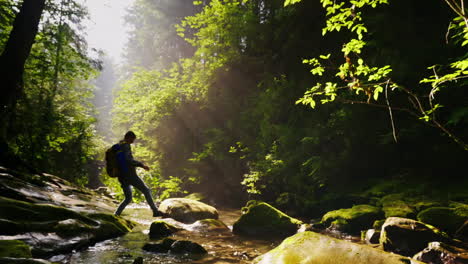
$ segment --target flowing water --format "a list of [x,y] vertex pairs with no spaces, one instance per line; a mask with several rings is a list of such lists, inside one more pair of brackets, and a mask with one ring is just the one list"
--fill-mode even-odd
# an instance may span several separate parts
[[[252,259],[268,251],[278,245],[280,241],[268,241],[236,236],[229,232],[200,232],[180,231],[170,238],[178,240],[189,240],[197,243],[203,246],[209,253],[200,259],[192,259],[186,256],[168,254],[154,253],[142,250],[142,247],[149,242],[155,242],[158,240],[150,240],[148,235],[150,224],[157,219],[152,217],[151,212],[148,207],[135,205],[126,207],[123,216],[139,224],[132,231],[121,237],[104,241],[96,244],[84,250],[75,252],[71,254],[56,256],[48,260],[61,263],[82,264],[133,263],[136,258],[142,257],[145,264],[154,263],[168,263],[166,264],[178,263],[250,263]],[[219,216],[220,220],[226,224],[232,230],[232,224],[240,217],[240,211],[235,209],[218,209]]]

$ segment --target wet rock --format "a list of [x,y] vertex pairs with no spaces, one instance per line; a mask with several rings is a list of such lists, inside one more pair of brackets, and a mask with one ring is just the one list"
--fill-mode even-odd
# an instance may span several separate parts
[[148,243],[143,246],[144,250],[156,253],[170,253],[177,254],[198,255],[202,255],[208,252],[200,245],[194,242],[186,240],[175,240],[166,238],[160,243]]
[[243,209],[243,213],[239,219],[233,224],[233,233],[241,235],[271,237],[285,237],[296,233],[302,223],[300,220],[293,218],[264,202],[258,201],[249,201]]
[[161,243],[146,243],[143,247],[142,249],[148,251],[155,253],[165,253],[169,252],[170,248],[170,246],[168,247],[164,245]]
[[207,251],[200,245],[194,242],[189,241],[185,240],[179,240],[172,243],[171,247],[171,251],[172,253],[181,254],[200,255],[207,254]]
[[0,258],[0,264],[51,264],[51,262],[42,259],[24,258]]
[[443,243],[437,242],[430,242],[427,248],[416,254],[413,258],[426,263],[433,264],[468,264],[468,251],[448,245]]
[[417,219],[422,222],[432,225],[438,228],[451,234],[454,234],[463,224],[468,218],[468,206],[465,205],[454,208],[446,207],[433,207],[422,211],[417,215]]
[[448,240],[447,236],[436,228],[415,220],[396,217],[389,217],[382,227],[380,239],[380,244],[384,250],[407,256],[412,256],[425,248],[429,242],[439,241],[443,242]]
[[167,199],[162,202],[159,207],[159,211],[163,212],[165,214],[169,217],[181,222],[186,223],[193,223],[198,220],[207,219],[218,219],[218,214],[217,210],[213,207],[201,202],[189,199],[181,198],[170,198],[172,199]]
[[134,260],[133,264],[143,264],[143,257],[138,257]]
[[231,232],[231,231],[222,221],[214,219],[204,219],[202,220],[196,221],[196,222],[190,225],[186,226],[186,229],[191,231],[202,232],[221,232],[219,233],[227,232]]
[[55,231],[58,235],[65,238],[68,237],[72,237],[77,235],[75,234],[89,233],[93,231],[94,227],[91,226],[84,223],[79,220],[75,219],[66,219],[68,220],[64,220],[57,222],[57,223],[51,230]]
[[30,248],[27,244],[22,241],[16,240],[0,240],[0,257],[22,258],[31,258],[32,256]]
[[157,239],[165,237],[171,235],[179,230],[178,228],[172,225],[160,220],[153,222],[150,227],[149,236],[152,239]]
[[0,235],[12,235],[19,234],[21,231],[22,233],[23,228],[21,225],[13,221],[8,220],[4,219],[0,219]]
[[377,207],[369,205],[357,205],[350,208],[337,210],[326,213],[322,218],[321,224],[322,223],[327,226],[331,229],[335,229],[344,232],[352,234],[359,234],[360,231],[367,229],[371,227],[375,220],[382,218],[382,214],[381,210]]
[[58,254],[71,252],[75,249],[81,249],[92,244],[93,244],[90,235],[86,234],[80,236],[65,238],[63,238],[54,233],[27,233],[8,237],[9,239],[13,239],[20,240],[30,246],[32,255],[33,257],[42,258],[47,258]]
[[31,222],[32,221],[48,221],[72,219],[77,219],[87,224],[96,226],[99,224],[93,220],[74,211],[61,207],[52,205],[40,204],[35,204],[16,200],[3,197],[0,196],[0,218],[15,221]]
[[398,255],[389,253],[375,248],[346,241],[337,239],[327,236],[312,232],[303,232],[288,238],[282,242],[279,246],[265,254],[254,259],[253,263],[262,264],[287,264],[291,263],[312,264],[318,263],[323,264],[352,263],[361,263],[400,264],[422,264],[422,262]]
[[368,244],[378,244],[379,242],[380,235],[380,231],[378,231],[374,229],[370,229],[366,231],[364,237],[364,241]]
[[458,229],[455,234],[455,237],[463,241],[468,242],[468,220],[466,220],[463,225],[459,228]]
[[403,194],[389,194],[391,195],[384,196],[380,201],[383,210],[386,218],[391,217],[398,217],[415,219],[416,217],[416,213],[403,199]]

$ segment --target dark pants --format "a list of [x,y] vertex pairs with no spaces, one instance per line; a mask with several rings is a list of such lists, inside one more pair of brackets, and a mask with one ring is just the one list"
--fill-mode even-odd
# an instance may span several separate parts
[[142,179],[135,174],[131,173],[123,176],[124,177],[119,177],[119,181],[123,190],[125,197],[124,201],[121,203],[115,213],[115,215],[120,215],[127,205],[132,202],[132,190],[131,186],[133,186],[144,194],[147,202],[153,211],[153,212],[157,211],[157,207],[156,207],[152,198],[151,192]]

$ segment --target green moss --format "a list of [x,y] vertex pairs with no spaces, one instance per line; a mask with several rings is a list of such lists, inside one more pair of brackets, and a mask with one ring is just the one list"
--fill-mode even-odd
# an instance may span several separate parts
[[354,233],[358,234],[362,230],[370,228],[375,220],[382,218],[382,214],[381,210],[377,207],[369,205],[357,205],[350,208],[342,209],[331,211],[325,214],[322,218],[321,222],[327,226],[333,227],[345,232]]
[[233,232],[238,234],[251,235],[280,236],[290,235],[296,232],[299,226],[302,222],[285,214],[267,203],[259,201],[249,201],[243,209],[244,214],[233,224]]
[[385,196],[381,199],[380,204],[382,205],[382,209],[385,213],[385,217],[399,217],[415,219],[416,215],[415,211],[403,200],[404,195],[400,193],[398,194],[392,194]]
[[392,264],[398,264],[407,263],[406,261],[413,263],[423,263],[416,261],[410,261],[410,259],[394,254],[388,253],[378,249],[367,246],[354,243],[348,241],[340,240],[316,233],[307,231],[299,233],[284,240],[279,246],[265,254],[255,259],[252,263],[263,264],[283,264],[294,263],[311,264],[318,263],[325,264],[348,263],[369,263]]
[[82,221],[87,224],[93,225],[97,225],[98,223],[87,217],[71,210],[62,207],[50,205],[46,205],[34,204],[30,203],[7,198],[3,197],[0,197],[0,218],[9,220],[22,222],[39,221],[50,221],[72,219],[77,219]]
[[374,221],[373,226],[372,224],[373,229],[378,230],[380,230],[384,223],[385,223],[385,219],[382,219]]
[[452,234],[456,232],[458,228],[460,228],[468,217],[468,206],[460,206],[456,208],[442,207],[434,207],[426,209],[419,213],[417,217],[419,221],[432,225],[442,230]]
[[92,233],[96,228],[86,224],[78,220],[74,219],[67,219],[69,220],[64,220],[57,223],[53,228],[56,233],[62,237],[71,237],[81,235],[84,233]]
[[136,224],[133,222],[125,219],[121,217],[116,216],[112,214],[100,213],[95,213],[91,214],[88,214],[88,217],[96,220],[99,222],[105,221],[113,224],[118,227],[121,231],[125,233],[131,230]]
[[22,241],[16,240],[0,240],[0,257],[4,257],[23,258],[31,258],[32,256],[30,248],[27,244]]

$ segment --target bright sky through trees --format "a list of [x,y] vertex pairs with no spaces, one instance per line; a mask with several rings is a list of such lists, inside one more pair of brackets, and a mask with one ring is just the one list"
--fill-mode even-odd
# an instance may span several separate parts
[[128,8],[134,0],[80,0],[89,8],[90,18],[85,23],[89,48],[100,49],[104,51],[117,62],[120,62],[121,57],[124,45],[127,40],[127,30],[124,24],[124,17],[126,8]]

